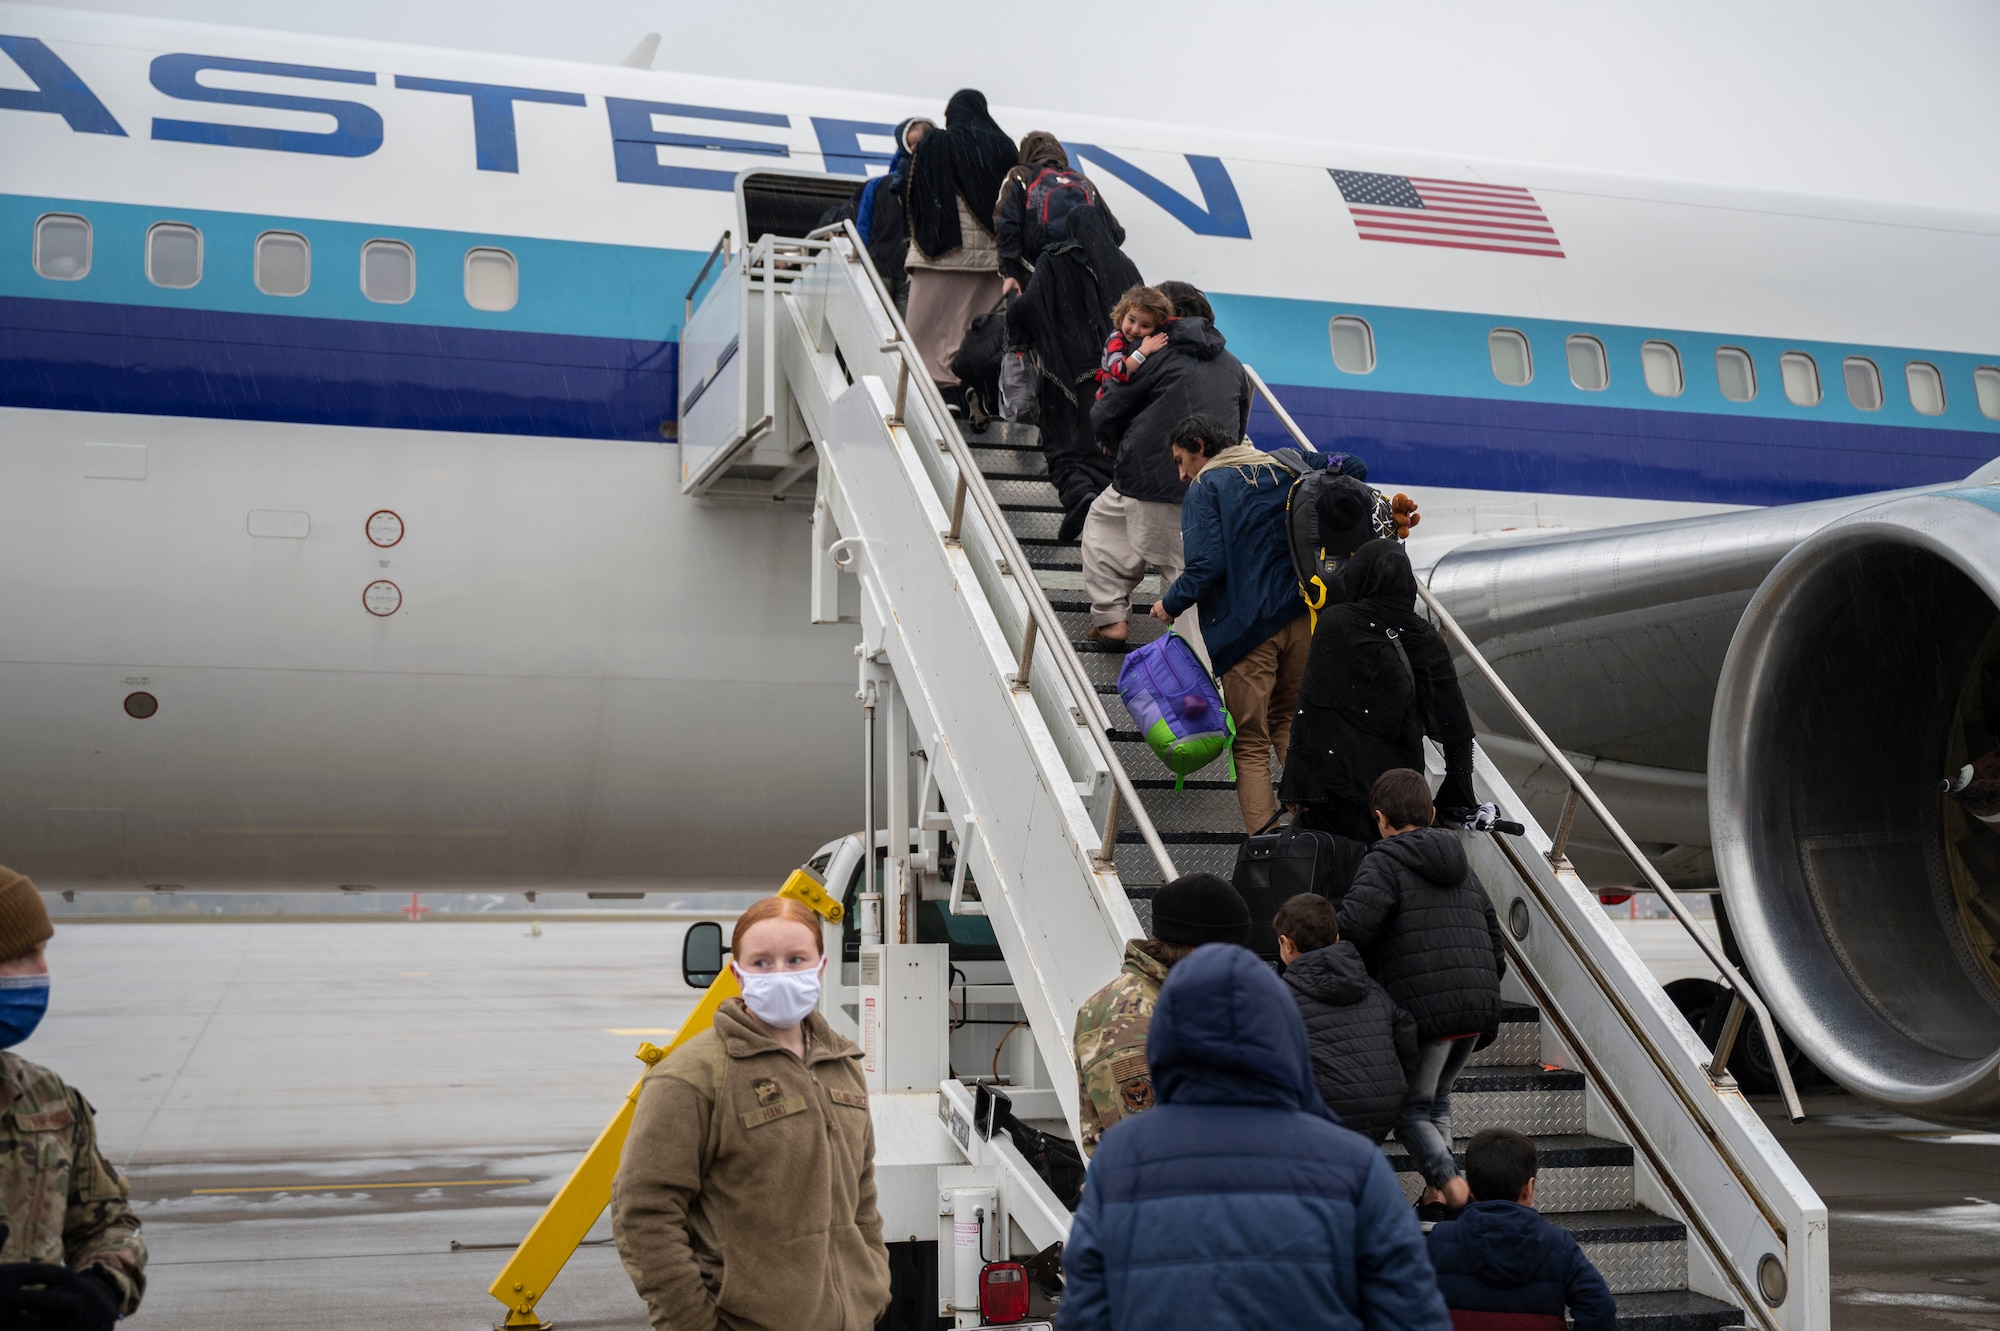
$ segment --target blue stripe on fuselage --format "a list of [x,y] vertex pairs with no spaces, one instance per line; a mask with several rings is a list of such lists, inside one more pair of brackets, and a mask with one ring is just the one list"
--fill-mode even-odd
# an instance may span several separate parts
[[661,441],[663,425],[676,420],[679,343],[510,331],[0,297],[0,406],[526,435]]
[[[1366,460],[1376,483],[1755,505],[1774,505],[1948,481],[1964,477],[2000,453],[2000,438],[1989,432],[1746,418],[1694,412],[1651,410],[1273,385],[1290,414],[1322,449],[1355,453]],[[1270,449],[1291,442],[1279,422],[1260,406],[1251,423],[1253,440]]]

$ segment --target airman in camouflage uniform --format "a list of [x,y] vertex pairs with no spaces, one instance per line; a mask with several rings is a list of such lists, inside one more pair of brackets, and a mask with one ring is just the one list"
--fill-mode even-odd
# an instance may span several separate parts
[[0,1263],[43,1263],[102,1274],[115,1289],[119,1312],[128,1315],[137,1309],[144,1290],[146,1250],[125,1182],[98,1149],[92,1108],[82,1095],[51,1071],[0,1050],[0,1212],[4,1212],[8,1232],[0,1253]]
[[1079,1079],[1079,1103],[1083,1151],[1093,1152],[1104,1131],[1123,1117],[1150,1109],[1155,1101],[1145,1049],[1153,1010],[1170,965],[1151,954],[1163,950],[1149,940],[1128,942],[1119,974],[1082,1005],[1076,1020],[1074,1043]]
[[1151,1108],[1155,1098],[1146,1053],[1151,1020],[1161,988],[1173,963],[1207,942],[1245,943],[1250,927],[1248,908],[1232,885],[1214,874],[1187,874],[1160,888],[1152,905],[1152,938],[1128,942],[1119,974],[1081,1006],[1076,1020],[1074,1046],[1079,1082],[1079,1112],[1083,1152],[1092,1153],[1104,1133],[1120,1120]]
[[34,1031],[47,1006],[48,968],[43,949],[54,930],[40,895],[26,877],[0,866],[0,1219],[0,1319],[7,1325],[61,1326],[95,1331],[136,1310],[144,1292],[146,1252],[125,1182],[98,1148],[93,1110],[83,1096],[52,1072],[7,1050]]

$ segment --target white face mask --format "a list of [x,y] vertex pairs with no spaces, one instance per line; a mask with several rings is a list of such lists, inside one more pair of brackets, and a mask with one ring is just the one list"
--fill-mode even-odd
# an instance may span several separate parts
[[784,972],[745,972],[731,963],[742,990],[742,998],[749,1011],[767,1026],[778,1029],[795,1026],[817,1007],[821,990],[821,976],[825,963],[823,958],[820,966],[807,970]]

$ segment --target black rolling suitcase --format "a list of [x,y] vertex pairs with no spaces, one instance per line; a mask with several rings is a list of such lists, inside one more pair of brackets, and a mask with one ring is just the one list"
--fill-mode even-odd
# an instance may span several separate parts
[[1271,922],[1283,901],[1302,893],[1313,893],[1338,903],[1349,889],[1367,845],[1343,835],[1302,827],[1293,822],[1278,828],[1279,813],[1258,832],[1247,838],[1239,850],[1231,880],[1250,908],[1251,930],[1248,946],[1265,959],[1276,961],[1279,941]]

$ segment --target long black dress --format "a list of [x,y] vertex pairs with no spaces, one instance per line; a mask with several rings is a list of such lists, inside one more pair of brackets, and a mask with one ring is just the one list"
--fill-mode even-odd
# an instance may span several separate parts
[[1416,579],[1405,552],[1396,540],[1377,539],[1362,545],[1334,579],[1315,626],[1279,796],[1284,803],[1305,805],[1307,823],[1372,842],[1376,835],[1368,800],[1369,788],[1381,774],[1396,767],[1424,771],[1423,739],[1427,735],[1443,748],[1448,773],[1435,798],[1438,809],[1475,806],[1471,780],[1474,732],[1448,649],[1434,628],[1416,609]]
[[1034,349],[1040,361],[1039,413],[1041,438],[1051,477],[1067,512],[1089,504],[1110,480],[1111,467],[1089,427],[1095,375],[1111,326],[1110,313],[1122,292],[1143,282],[1138,270],[1117,245],[1100,208],[1088,205],[1075,209],[1067,218],[1067,238],[1045,249],[1025,290],[1008,308],[1007,327],[1011,346]]

